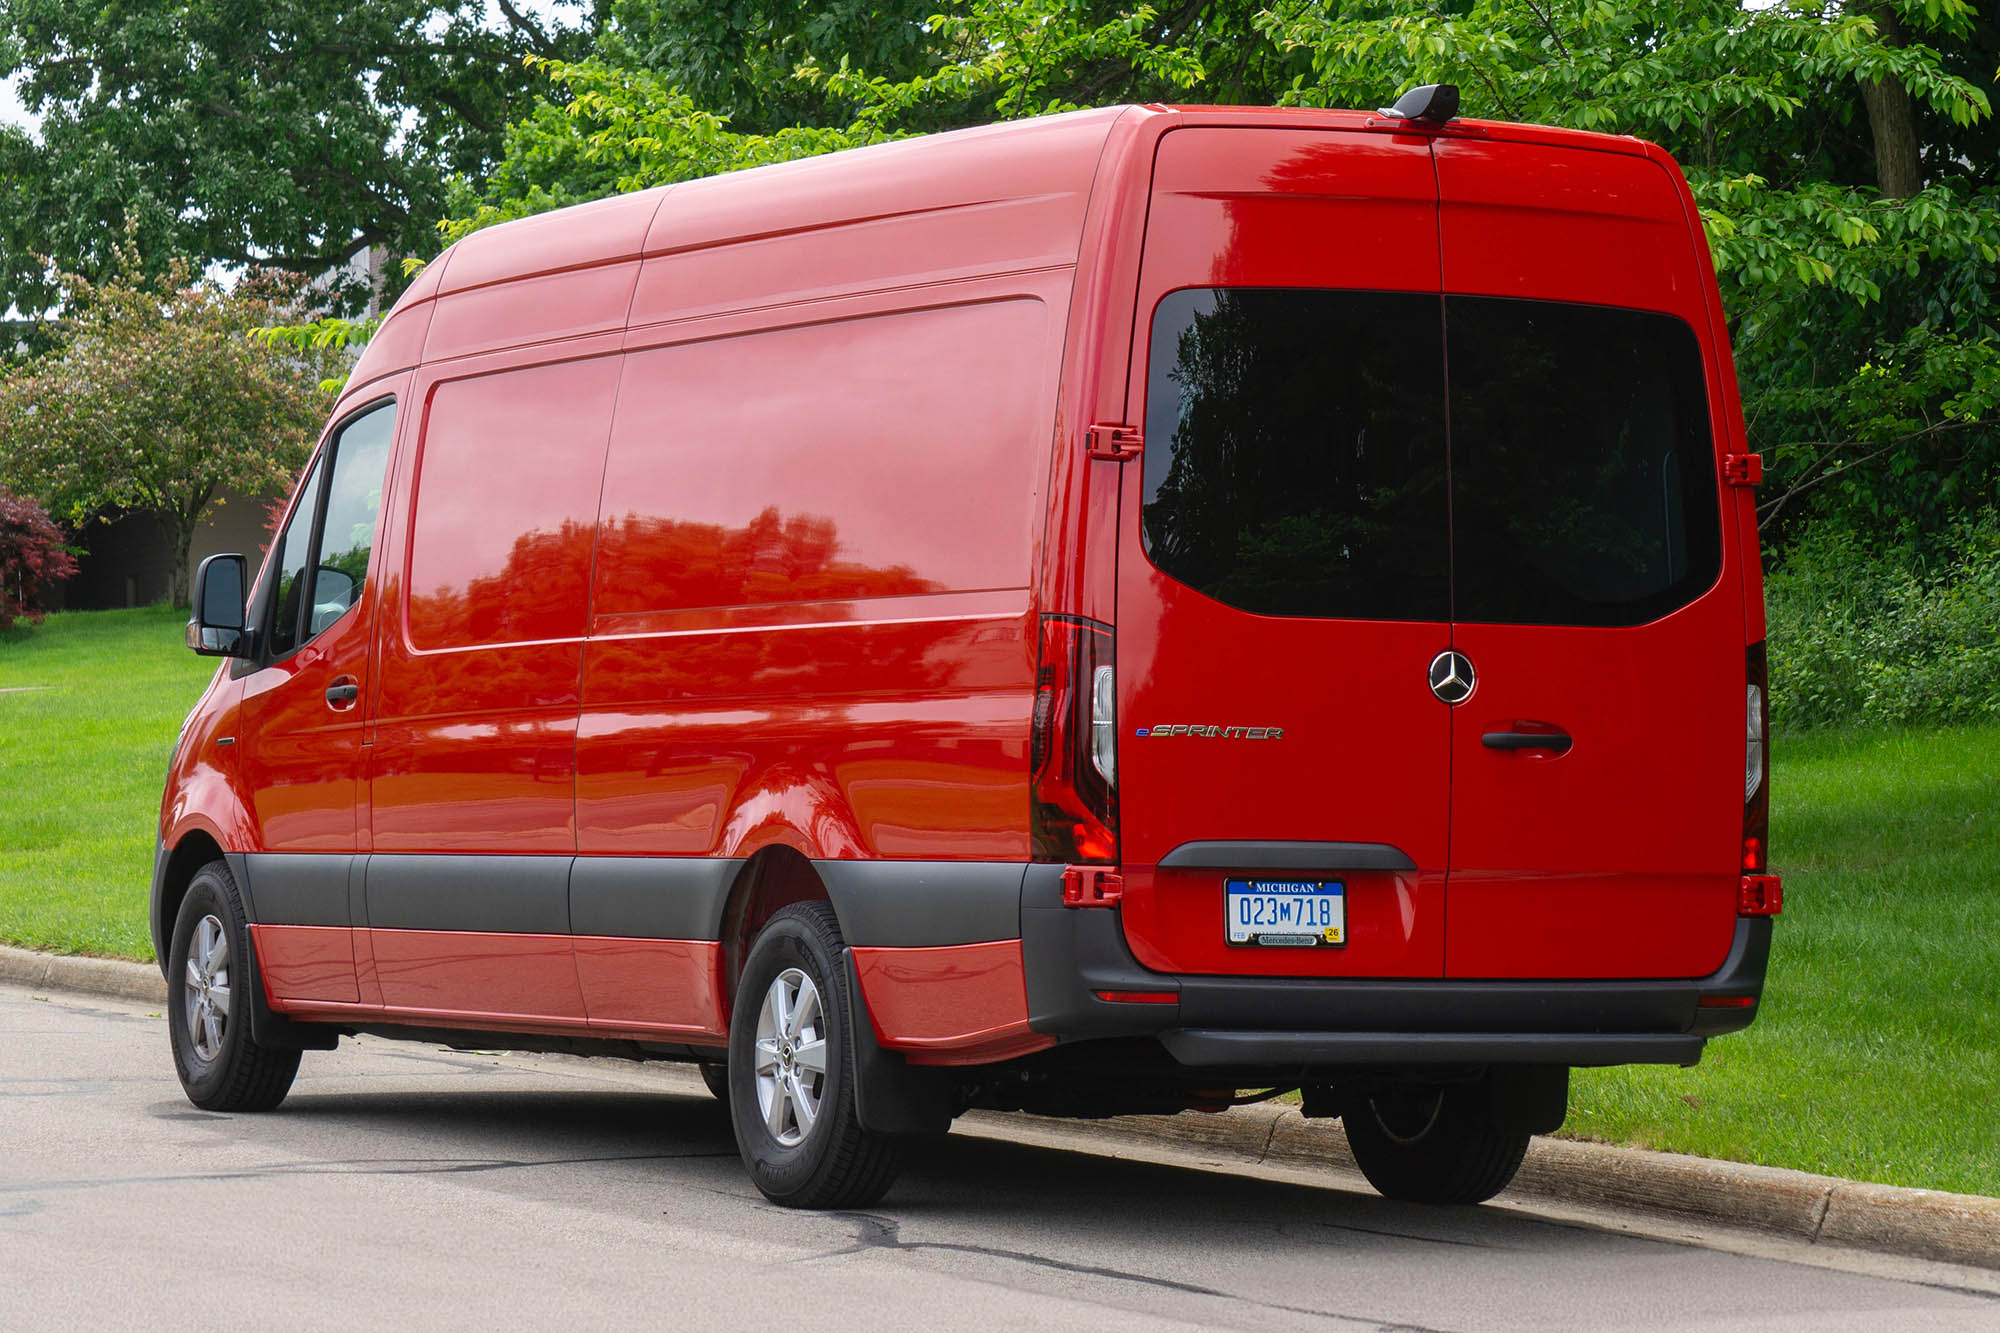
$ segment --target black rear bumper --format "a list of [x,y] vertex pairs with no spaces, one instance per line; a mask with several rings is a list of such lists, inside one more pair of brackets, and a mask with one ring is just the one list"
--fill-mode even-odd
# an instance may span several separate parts
[[[1709,1037],[1741,1029],[1753,1021],[1762,991],[1771,941],[1769,918],[1739,918],[1731,950],[1717,973],[1694,979],[1511,981],[1256,978],[1162,974],[1140,966],[1125,942],[1116,911],[1061,906],[1060,867],[1035,866],[1024,884],[1021,923],[1030,1027],[1064,1043],[1118,1037],[1154,1037],[1178,1063],[1192,1068],[1279,1069],[1426,1064],[1518,1063],[1584,1066],[1635,1063],[1693,1065]],[[1098,991],[1176,995],[1173,1003],[1106,1002]],[[1750,997],[1748,1005],[1712,1008],[1700,1002],[1707,997]]]

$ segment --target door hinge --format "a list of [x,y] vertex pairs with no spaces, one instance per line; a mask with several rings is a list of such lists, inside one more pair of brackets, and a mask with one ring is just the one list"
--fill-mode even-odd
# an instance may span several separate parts
[[1087,433],[1087,451],[1090,458],[1119,462],[1139,457],[1143,449],[1143,437],[1137,428],[1120,424],[1096,424],[1089,427]]
[[1764,464],[1760,454],[1726,454],[1723,460],[1723,477],[1728,484],[1739,486],[1758,486],[1763,480]]
[[1067,866],[1062,877],[1062,894],[1064,905],[1072,907],[1108,907],[1116,905],[1122,898],[1123,886],[1122,876],[1109,866]]

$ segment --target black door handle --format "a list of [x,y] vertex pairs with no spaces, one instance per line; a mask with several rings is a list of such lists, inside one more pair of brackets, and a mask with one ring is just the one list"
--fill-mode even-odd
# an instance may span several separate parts
[[1508,730],[1484,732],[1481,743],[1488,748],[1505,751],[1528,750],[1546,750],[1558,755],[1566,753],[1574,745],[1571,736],[1559,728],[1545,731],[1528,731]]
[[353,703],[359,696],[359,685],[351,680],[330,685],[325,692],[326,701],[331,705],[337,706]]

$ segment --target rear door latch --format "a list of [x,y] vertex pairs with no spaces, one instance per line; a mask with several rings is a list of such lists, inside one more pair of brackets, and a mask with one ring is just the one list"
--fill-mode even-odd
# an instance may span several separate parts
[[1120,424],[1093,424],[1087,430],[1087,451],[1090,458],[1120,462],[1139,457],[1143,449],[1143,438],[1138,428]]

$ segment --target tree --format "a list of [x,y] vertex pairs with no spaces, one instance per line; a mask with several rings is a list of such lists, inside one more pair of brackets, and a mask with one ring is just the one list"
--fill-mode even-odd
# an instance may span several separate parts
[[595,6],[572,0],[583,27],[556,26],[500,0],[496,25],[484,0],[139,0],[100,7],[67,0],[0,0],[0,77],[21,72],[20,96],[41,118],[38,145],[0,134],[0,163],[10,195],[0,229],[0,311],[11,303],[30,314],[51,304],[55,273],[31,262],[31,254],[52,255],[60,268],[101,277],[126,219],[136,222],[142,252],[159,262],[176,253],[205,264],[260,265],[319,275],[373,245],[401,254],[430,254],[449,178],[481,179],[509,121],[527,114],[546,83],[523,67],[523,57],[581,55],[598,18]]
[[73,575],[77,566],[65,543],[63,534],[39,505],[0,487],[0,630],[12,627],[19,618],[38,623],[46,615],[37,603],[38,590],[48,583]]
[[185,261],[170,261],[161,277],[148,278],[130,234],[114,251],[114,275],[100,284],[69,274],[61,286],[65,316],[51,349],[0,377],[0,480],[78,525],[111,509],[151,511],[174,552],[173,597],[178,606],[188,601],[188,548],[196,527],[222,489],[263,492],[289,483],[302,465],[327,407],[319,382],[332,371],[337,351],[269,347],[249,337],[252,329],[276,323],[299,284],[260,274],[248,275],[232,290],[192,277]]

